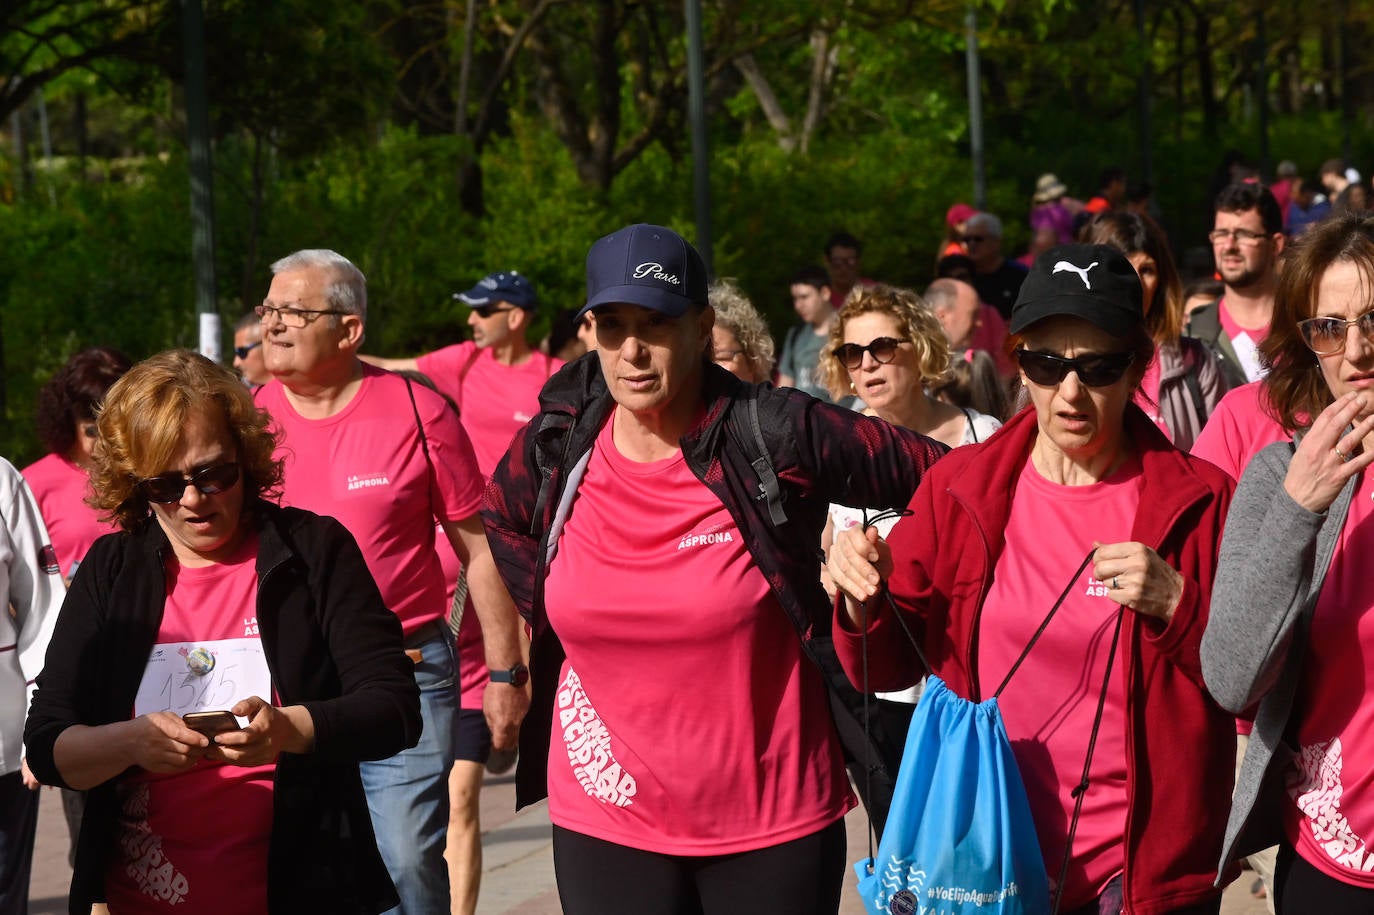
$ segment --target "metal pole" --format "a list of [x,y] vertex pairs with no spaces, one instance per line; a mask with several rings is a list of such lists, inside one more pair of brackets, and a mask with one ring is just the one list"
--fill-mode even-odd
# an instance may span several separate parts
[[974,206],[981,211],[986,207],[986,187],[983,128],[981,105],[981,82],[977,34],[977,20],[975,8],[971,4],[967,9],[965,18],[966,32],[966,53],[970,139],[971,153],[973,168]]
[[1260,170],[1267,180],[1272,177],[1269,123],[1268,73],[1266,64],[1267,46],[1266,20],[1263,6],[1259,5],[1256,12],[1257,35],[1255,44],[1257,65],[1255,93],[1258,110],[1258,122],[1260,149]]
[[195,298],[199,324],[199,351],[210,360],[220,361],[222,354],[221,328],[217,305],[214,263],[214,224],[211,144],[209,134],[207,81],[203,14],[201,0],[183,0],[183,34],[186,69],[185,97],[186,101],[190,174],[193,270],[195,281]]
[[709,182],[709,156],[705,104],[702,23],[700,0],[685,0],[688,52],[689,114],[693,162],[693,181],[696,230],[696,246],[704,262],[708,277],[714,277],[712,243],[710,187]]
[[1144,0],[1133,0],[1138,40],[1142,55],[1138,84],[1139,134],[1142,180],[1153,186],[1152,139],[1152,117],[1150,91],[1152,83],[1152,58],[1146,32]]

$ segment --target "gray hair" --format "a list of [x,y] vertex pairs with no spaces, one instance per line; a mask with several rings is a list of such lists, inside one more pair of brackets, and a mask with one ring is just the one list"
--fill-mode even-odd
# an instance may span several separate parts
[[307,269],[324,269],[332,272],[332,278],[324,293],[329,307],[347,314],[358,315],[365,323],[367,315],[367,301],[366,280],[362,272],[347,258],[330,249],[304,249],[295,252],[273,263],[270,269],[274,276],[281,273]]
[[981,227],[990,237],[1003,238],[1003,227],[999,218],[990,213],[980,212],[969,218],[965,228],[965,235]]
[[709,303],[715,310],[717,324],[735,335],[744,351],[745,356],[761,381],[771,374],[774,363],[774,342],[763,319],[742,290],[730,279],[719,279],[710,285],[708,292]]
[[933,311],[938,312],[950,309],[956,305],[958,294],[958,288],[952,278],[939,278],[932,282],[927,288],[923,296],[929,306]]

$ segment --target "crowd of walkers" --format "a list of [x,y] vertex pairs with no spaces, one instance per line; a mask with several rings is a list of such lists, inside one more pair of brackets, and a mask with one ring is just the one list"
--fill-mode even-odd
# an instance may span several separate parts
[[1024,251],[1004,251],[1004,221],[959,202],[949,208],[931,283],[920,292],[865,277],[860,239],[838,231],[786,289],[799,321],[777,339],[738,284],[709,278],[699,252],[670,228],[628,225],[589,245],[584,303],[556,316],[542,345],[528,339],[543,306],[528,275],[495,271],[455,297],[467,308],[471,339],[410,358],[364,355],[369,296],[362,271],[333,250],[301,250],[276,261],[262,303],[235,326],[232,369],[182,350],[135,362],[105,346],[76,352],[41,391],[37,424],[47,455],[20,471],[0,460],[0,576],[10,604],[0,637],[0,915],[25,912],[40,785],[61,787],[72,842],[70,912],[475,912],[482,868],[478,796],[485,773],[516,768],[517,805],[547,800],[559,897],[566,913],[836,913],[845,889],[845,814],[862,801],[877,833],[900,814],[892,794],[914,708],[939,694],[998,700],[1059,913],[1213,913],[1243,862],[1276,912],[1374,912],[1374,752],[1366,643],[1374,653],[1374,594],[1362,572],[1373,558],[1374,464],[1374,226],[1357,173],[1331,161],[1309,182],[1285,162],[1270,185],[1238,163],[1216,182],[1206,267],[1186,276],[1143,188],[1113,167],[1083,203],[1052,173],[1035,182]]

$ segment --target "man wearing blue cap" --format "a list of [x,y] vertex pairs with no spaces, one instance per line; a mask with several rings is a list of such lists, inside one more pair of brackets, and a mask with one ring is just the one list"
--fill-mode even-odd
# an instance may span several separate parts
[[490,273],[469,290],[453,296],[471,308],[468,320],[473,339],[412,358],[392,359],[364,356],[363,360],[392,371],[417,370],[430,377],[440,391],[457,403],[464,427],[472,442],[480,471],[488,477],[506,451],[515,432],[538,412],[538,393],[549,376],[564,363],[532,348],[525,337],[537,306],[537,297],[531,282],[517,271]]

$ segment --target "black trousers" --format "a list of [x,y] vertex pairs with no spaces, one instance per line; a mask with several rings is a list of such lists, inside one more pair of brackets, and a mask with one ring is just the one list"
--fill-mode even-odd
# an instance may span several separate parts
[[1306,915],[1311,912],[1326,915],[1365,915],[1374,911],[1374,890],[1347,884],[1325,874],[1299,856],[1291,845],[1286,842],[1280,845],[1275,871],[1275,904],[1278,915]]
[[790,842],[748,852],[707,857],[666,855],[626,847],[553,826],[553,855],[560,898],[565,915],[734,915],[744,912],[757,915],[834,915],[838,910],[845,866],[846,834],[842,818],[816,833]]

